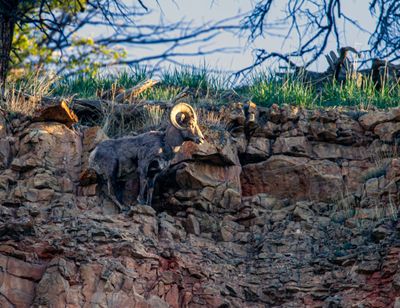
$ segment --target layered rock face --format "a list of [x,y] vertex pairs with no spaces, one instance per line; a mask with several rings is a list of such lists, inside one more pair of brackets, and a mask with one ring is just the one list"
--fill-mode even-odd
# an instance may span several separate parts
[[158,183],[153,207],[134,204],[137,185],[134,180],[125,183],[125,203],[134,205],[129,213],[120,213],[104,192],[101,184],[80,185],[80,174],[86,170],[88,155],[98,142],[107,138],[99,128],[78,127],[59,122],[43,122],[0,116],[0,307],[396,307],[400,306],[400,225],[398,221],[400,164],[397,152],[400,127],[400,110],[361,112],[304,110],[292,107],[250,108],[233,105],[220,111],[223,119],[218,127],[202,127],[208,142],[199,146],[186,142],[174,159],[168,173]]

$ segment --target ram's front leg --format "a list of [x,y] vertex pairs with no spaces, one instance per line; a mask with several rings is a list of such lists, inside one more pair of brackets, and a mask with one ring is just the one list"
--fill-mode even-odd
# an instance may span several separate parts
[[137,200],[138,203],[141,204],[146,204],[146,202],[145,198],[144,198],[147,187],[147,172],[148,168],[146,167],[144,167],[139,170],[139,181],[140,187],[139,194]]
[[112,202],[119,208],[120,212],[122,212],[124,207],[118,200],[116,197],[115,190],[115,183],[110,179],[107,180],[108,195]]
[[152,201],[155,185],[157,179],[159,175],[160,174],[157,174],[152,177],[153,178],[148,179],[147,186],[147,193],[146,204],[150,206],[152,205]]

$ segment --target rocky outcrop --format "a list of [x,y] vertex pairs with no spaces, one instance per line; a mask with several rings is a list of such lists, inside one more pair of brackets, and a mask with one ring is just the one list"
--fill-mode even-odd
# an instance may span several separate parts
[[268,155],[259,155],[256,162],[248,161],[242,161],[242,167],[241,182],[243,195],[248,196],[261,193],[267,193],[275,197],[283,198],[287,197],[296,200],[335,201],[354,194],[361,198],[364,183],[366,178],[373,176],[372,171],[385,173],[386,160],[396,156],[397,150],[397,109],[385,112],[372,112],[362,115],[352,111],[342,112],[335,110],[304,110],[300,108],[287,106],[281,108],[274,106],[269,109],[260,109],[259,114],[259,125],[251,135],[246,149],[253,153],[252,144],[263,138],[268,138],[261,143],[270,145]]
[[172,164],[171,172],[162,179],[159,185],[160,193],[164,201],[160,200],[162,208],[171,210],[184,209],[192,207],[211,212],[217,211],[236,212],[240,205],[241,201],[241,189],[240,178],[241,168],[236,148],[226,131],[214,132],[210,141],[199,146],[193,143],[184,143],[180,151],[173,159]]
[[[128,213],[120,213],[102,190],[102,185],[81,182],[81,173],[86,170],[88,154],[98,142],[107,138],[99,128],[74,126],[65,123],[17,118],[10,120],[0,115],[0,307],[247,307],[391,307],[400,302],[400,249],[398,216],[400,169],[397,144],[398,109],[366,113],[332,110],[307,110],[287,106],[256,109],[254,105],[235,104],[231,113],[227,107],[221,112],[226,122],[221,127],[205,128],[208,143],[199,146],[186,142],[175,157],[167,174],[159,180],[154,207],[134,205]],[[127,190],[125,201],[134,200],[137,188],[133,180],[125,183]]]
[[317,201],[324,200],[333,200],[339,198],[344,190],[344,185],[340,167],[335,163],[329,160],[313,160],[302,157],[293,157],[282,155],[275,155],[266,161],[255,164],[251,164],[244,166],[241,177],[244,196],[249,196],[256,195],[260,193],[266,193],[272,196],[282,198],[289,198],[292,200],[313,200]]

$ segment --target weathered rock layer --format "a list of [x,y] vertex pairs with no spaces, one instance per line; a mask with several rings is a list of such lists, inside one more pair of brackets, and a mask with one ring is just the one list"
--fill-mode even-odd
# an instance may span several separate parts
[[[175,158],[168,173],[158,183],[154,207],[135,205],[129,213],[120,213],[104,193],[101,184],[81,185],[80,174],[86,170],[88,154],[98,142],[107,138],[99,128],[73,126],[59,122],[0,117],[0,307],[308,307],[400,307],[400,225],[398,221],[400,162],[397,152],[400,127],[400,109],[364,113],[333,110],[307,110],[291,107],[245,110],[235,105],[220,111],[223,119],[219,126],[203,128],[208,142],[200,146],[186,142]],[[136,180],[125,182],[125,203],[133,205],[137,191]]]

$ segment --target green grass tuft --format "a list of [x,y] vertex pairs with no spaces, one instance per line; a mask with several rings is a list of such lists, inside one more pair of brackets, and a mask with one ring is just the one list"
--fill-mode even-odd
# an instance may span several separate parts
[[118,74],[108,74],[104,75],[100,74],[95,76],[94,77],[88,74],[82,74],[74,76],[61,78],[56,84],[55,82],[53,94],[56,96],[70,96],[75,95],[80,98],[95,98],[98,91],[105,91],[111,89],[113,84],[126,88],[131,87],[146,79],[149,74],[145,69],[139,68],[135,68],[130,71],[124,71]]
[[315,89],[313,89],[311,85],[304,85],[301,81],[290,78],[283,80],[269,74],[261,73],[251,78],[250,85],[241,90],[237,90],[241,94],[248,97],[257,104],[263,106],[270,106],[273,104],[283,105],[281,104],[289,104],[312,108],[316,102],[315,100],[316,96]]
[[147,100],[170,100],[187,87],[194,100],[201,101],[229,103],[233,101],[250,99],[260,106],[266,106],[288,104],[309,108],[343,106],[352,106],[364,109],[373,106],[381,108],[399,106],[400,98],[400,86],[396,84],[386,84],[378,91],[371,80],[364,80],[361,85],[355,80],[350,80],[345,83],[329,82],[318,88],[310,84],[306,84],[292,77],[280,78],[269,72],[261,72],[255,73],[248,77],[246,83],[233,87],[229,86],[229,76],[222,74],[213,73],[205,67],[199,68],[193,68],[171,69],[161,72],[158,77],[152,74],[144,68],[137,67],[117,74],[98,75],[94,77],[87,75],[80,75],[69,77],[62,77],[52,85],[52,96],[75,96],[79,98],[95,98],[97,93],[111,89],[112,85],[119,87],[129,88],[148,78],[156,78],[160,80],[159,84],[141,94],[140,98]]
[[400,99],[400,88],[398,84],[390,85],[386,85],[379,90],[376,89],[373,82],[369,79],[363,81],[362,85],[360,87],[355,80],[350,80],[343,84],[335,82],[325,84],[321,94],[321,106],[357,106],[365,109],[369,107],[374,106],[382,108],[387,107],[394,107],[399,105]]

